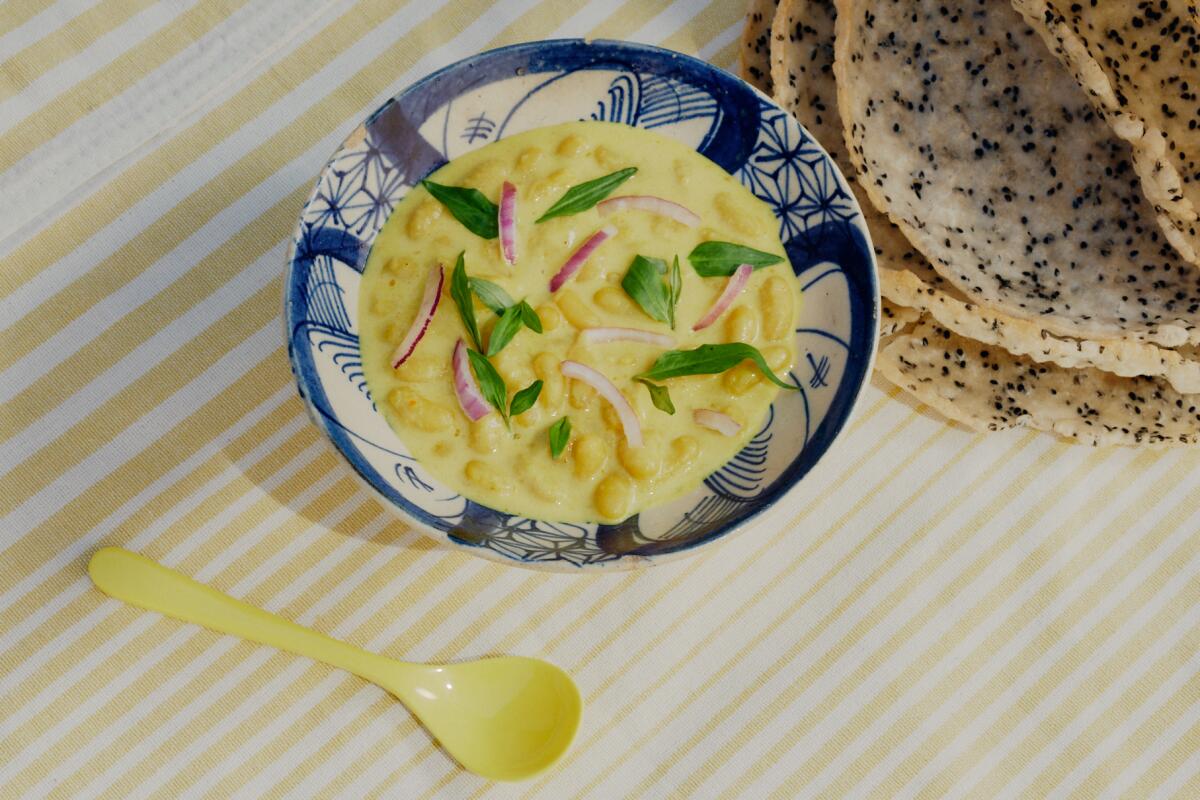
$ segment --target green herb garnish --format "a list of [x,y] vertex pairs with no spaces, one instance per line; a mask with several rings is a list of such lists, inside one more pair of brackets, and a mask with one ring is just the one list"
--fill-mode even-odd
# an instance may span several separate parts
[[490,335],[486,356],[491,357],[499,353],[519,331],[522,325],[529,328],[538,334],[542,333],[542,325],[539,317],[526,301],[522,301],[509,306],[502,311],[499,318]]
[[722,373],[748,359],[752,360],[764,375],[775,384],[783,388],[794,390],[799,388],[784,381],[774,374],[760,351],[750,344],[736,343],[706,344],[687,351],[673,350],[662,353],[648,370],[634,378],[655,381],[676,377]]
[[636,377],[634,380],[646,386],[649,392],[653,405],[660,410],[672,415],[675,413],[675,408],[669,394],[667,387],[655,384],[644,378]]
[[768,253],[741,245],[719,241],[709,241],[697,245],[687,257],[698,275],[702,277],[730,276],[742,264],[749,264],[756,269],[778,263],[784,260],[784,256]]
[[681,272],[678,255],[674,255],[673,261],[668,281],[668,307],[669,323],[672,330],[675,330],[675,310],[681,296],[682,284]]
[[553,459],[557,460],[564,450],[569,440],[571,432],[571,424],[569,418],[564,416],[553,424],[549,429],[548,435],[551,455]]
[[621,282],[622,289],[652,318],[663,323],[673,323],[674,314],[670,299],[670,291],[660,276],[667,271],[666,261],[659,259],[636,255]]
[[465,266],[464,252],[459,253],[451,278],[450,289],[451,296],[457,306],[463,323],[477,350],[483,350],[478,328],[473,301],[471,295],[470,283],[466,273]]
[[521,318],[525,326],[536,333],[541,334],[543,330],[541,321],[535,310],[523,299],[517,306],[520,312]]
[[507,307],[514,305],[514,301],[502,287],[490,281],[484,279],[471,277],[469,281],[470,287],[483,303],[491,310],[499,316]]
[[511,340],[519,330],[522,324],[520,309],[514,305],[504,310],[493,329],[489,339],[486,355],[492,357],[499,353]]
[[492,365],[488,359],[478,352],[468,348],[467,354],[482,395],[501,415],[506,425],[509,426],[509,418],[506,386],[502,378]]
[[637,172],[637,167],[629,167],[569,188],[535,223],[540,223],[551,218],[576,214],[591,208],[604,199],[621,184]]
[[421,183],[435,199],[442,203],[461,224],[473,233],[485,239],[493,239],[498,237],[498,207],[475,188],[446,186],[422,179]]
[[523,413],[531,408],[537,400],[543,387],[543,381],[539,379],[535,381],[525,388],[516,393],[513,398],[510,405],[509,412],[509,416],[516,416]]

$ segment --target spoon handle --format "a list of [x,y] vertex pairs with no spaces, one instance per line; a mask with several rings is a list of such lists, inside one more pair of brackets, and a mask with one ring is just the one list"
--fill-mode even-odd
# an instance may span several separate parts
[[372,681],[385,677],[389,670],[395,670],[399,663],[332,638],[235,599],[138,554],[117,547],[106,547],[96,552],[89,562],[88,571],[95,584],[106,594],[136,606],[159,612],[168,616],[314,659],[349,671]]

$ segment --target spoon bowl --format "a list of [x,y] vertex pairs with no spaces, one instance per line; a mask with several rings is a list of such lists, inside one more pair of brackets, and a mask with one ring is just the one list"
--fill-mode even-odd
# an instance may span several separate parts
[[580,720],[582,703],[576,685],[560,668],[538,659],[510,656],[443,665],[404,665],[397,680],[385,679],[376,682],[401,700],[454,757],[467,769],[497,780],[514,781],[531,777],[553,763],[570,745]]
[[94,553],[87,568],[97,588],[114,598],[188,622],[302,655],[347,670],[376,684],[406,704],[451,756],[467,769],[493,780],[512,781],[530,778],[552,765],[569,747],[581,718],[582,703],[576,685],[564,671],[542,660],[522,657],[498,657],[444,665],[431,665],[402,662],[372,653],[296,624],[221,593],[136,553],[109,546]]

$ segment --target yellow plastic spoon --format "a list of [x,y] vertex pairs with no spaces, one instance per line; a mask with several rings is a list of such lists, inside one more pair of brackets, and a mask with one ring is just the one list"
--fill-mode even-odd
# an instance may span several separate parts
[[581,717],[581,698],[569,675],[545,661],[521,657],[501,657],[444,665],[405,663],[371,653],[306,628],[228,596],[138,554],[110,546],[93,554],[87,570],[98,588],[114,598],[188,622],[302,655],[346,670],[375,683],[402,701],[462,766],[485,777],[506,782],[530,778],[552,765],[569,748]]

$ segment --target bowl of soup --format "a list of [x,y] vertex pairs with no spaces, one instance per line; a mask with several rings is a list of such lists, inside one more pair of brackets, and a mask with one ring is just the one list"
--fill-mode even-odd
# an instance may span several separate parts
[[429,76],[388,101],[352,133],[325,166],[301,215],[287,258],[285,320],[291,364],[310,415],[367,485],[413,525],[449,545],[488,558],[546,569],[621,568],[651,564],[721,540],[783,500],[821,459],[850,416],[869,372],[876,342],[878,295],[871,245],[855,199],[826,151],[788,114],[736,77],[680,53],[623,42],[565,40],[517,45],[480,54]]

